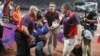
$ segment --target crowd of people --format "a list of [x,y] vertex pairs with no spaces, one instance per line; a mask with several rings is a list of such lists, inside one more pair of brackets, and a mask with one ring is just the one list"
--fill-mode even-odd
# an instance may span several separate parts
[[[11,27],[7,26],[3,21],[4,18],[9,19],[8,22],[17,26],[17,29],[15,31],[15,36],[14,34],[15,41],[17,45],[17,52],[16,56],[31,56],[30,51],[31,45],[34,45],[31,47],[36,47],[35,50],[35,55],[38,56],[46,56],[46,55],[43,50],[43,49],[45,46],[47,42],[48,46],[48,56],[52,56],[53,52],[53,51],[57,51],[57,34],[58,34],[60,29],[62,28],[63,29],[64,41],[63,51],[62,56],[70,56],[71,52],[72,52],[78,56],[91,56],[91,39],[94,37],[96,29],[97,29],[97,25],[95,24],[99,23],[97,21],[97,15],[95,11],[91,11],[88,15],[82,17],[83,21],[82,21],[80,17],[77,13],[72,10],[70,3],[66,3],[62,4],[61,8],[61,12],[63,13],[59,13],[56,9],[56,4],[52,2],[49,5],[48,10],[47,10],[43,12],[39,12],[39,11],[38,7],[34,5],[30,6],[28,13],[26,13],[23,17],[22,15],[21,8],[20,10],[20,5],[15,5],[13,10],[11,13],[9,6],[10,0],[6,0],[5,3],[4,8],[2,12],[0,12],[0,39],[2,38],[3,32],[3,27],[5,27],[9,29],[11,29]],[[82,47],[81,55],[80,53],[75,53],[79,51],[74,52],[75,47],[78,40],[81,41],[80,47]],[[0,53],[4,51],[4,49],[5,49],[1,40],[0,41]],[[63,15],[61,19],[60,18],[61,14]],[[84,29],[82,32],[82,25]],[[91,34],[88,34],[89,33]]]

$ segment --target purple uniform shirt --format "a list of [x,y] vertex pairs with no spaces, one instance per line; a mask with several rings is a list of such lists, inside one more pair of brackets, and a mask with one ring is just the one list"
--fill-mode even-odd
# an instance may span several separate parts
[[29,28],[28,29],[28,30],[31,35],[33,32],[34,26],[35,26],[33,18],[32,19],[29,15],[25,15],[22,20],[22,25],[23,25]]
[[64,30],[63,28],[64,33],[63,31],[65,37],[66,36],[68,35],[70,31],[71,25],[78,25],[80,22],[79,18],[75,15],[71,16],[64,16],[61,21],[61,22],[59,23],[64,25]]

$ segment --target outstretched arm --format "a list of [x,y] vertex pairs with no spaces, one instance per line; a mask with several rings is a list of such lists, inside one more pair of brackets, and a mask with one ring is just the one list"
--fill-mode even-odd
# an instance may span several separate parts
[[98,23],[98,21],[96,20],[90,20],[86,18],[85,21],[91,23]]

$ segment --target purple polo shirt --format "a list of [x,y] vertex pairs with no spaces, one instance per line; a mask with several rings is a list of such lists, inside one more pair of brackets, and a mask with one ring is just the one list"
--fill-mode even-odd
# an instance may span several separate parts
[[25,15],[22,19],[22,25],[26,26],[27,28],[28,26],[28,30],[31,35],[33,32],[34,26],[35,26],[33,18],[28,15]]
[[70,27],[71,29],[72,25],[78,25],[80,23],[80,19],[75,15],[71,16],[64,16],[61,21],[60,24],[61,24],[65,27],[63,29],[64,33],[63,31],[64,35],[64,36],[68,36],[68,35],[70,31]]

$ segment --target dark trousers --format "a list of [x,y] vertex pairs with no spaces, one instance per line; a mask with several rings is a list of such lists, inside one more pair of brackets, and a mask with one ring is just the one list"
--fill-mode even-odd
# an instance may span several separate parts
[[30,46],[24,35],[17,31],[15,31],[15,40],[17,44],[17,56],[30,56]]
[[41,41],[37,42],[37,43],[35,51],[35,55],[38,56],[45,56],[44,52],[43,51],[43,47],[45,46],[46,42],[44,41]]
[[2,43],[0,43],[0,52],[1,54],[4,50],[4,47]]
[[1,39],[3,35],[3,26],[0,25],[0,53],[4,51],[4,47],[2,42]]
[[72,50],[72,54],[73,52],[75,56],[82,56],[82,48],[80,44],[80,47],[76,47]]

